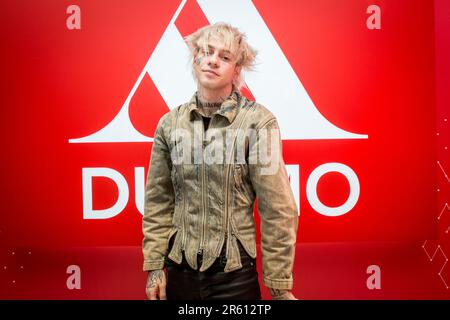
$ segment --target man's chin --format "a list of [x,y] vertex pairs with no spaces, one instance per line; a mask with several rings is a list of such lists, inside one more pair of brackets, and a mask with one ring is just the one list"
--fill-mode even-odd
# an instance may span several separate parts
[[200,84],[200,86],[208,90],[218,90],[224,87],[220,84],[215,82],[201,81]]

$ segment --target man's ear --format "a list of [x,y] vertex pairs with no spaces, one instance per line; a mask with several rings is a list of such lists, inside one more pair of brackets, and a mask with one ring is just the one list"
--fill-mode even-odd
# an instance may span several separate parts
[[194,66],[196,64],[196,60],[198,55],[198,52],[194,52],[193,55],[193,60],[192,61]]
[[199,54],[199,49],[197,48],[196,47],[193,51],[193,64],[196,64],[196,60]]
[[236,66],[235,69],[235,76],[238,76],[240,74],[242,67],[243,66]]

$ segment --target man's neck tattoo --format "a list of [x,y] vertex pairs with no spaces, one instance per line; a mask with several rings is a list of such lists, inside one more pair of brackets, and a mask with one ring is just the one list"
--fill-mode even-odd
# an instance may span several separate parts
[[219,98],[214,101],[205,101],[205,100],[202,95],[200,91],[197,95],[197,103],[198,101],[199,105],[206,106],[206,107],[210,105],[217,105],[218,103],[219,107],[228,97],[224,97],[220,96]]
[[199,109],[200,109],[203,116],[210,117],[218,110],[220,109],[222,103],[220,102],[213,102],[209,103],[207,102],[203,102],[203,103],[199,101],[198,104]]
[[219,97],[218,101],[208,102],[203,99],[201,94],[200,91],[197,97],[197,102],[198,106],[202,111],[201,113],[205,116],[210,117],[218,110],[219,110],[222,104],[227,98],[221,97]]
[[203,102],[199,101],[199,107],[204,108],[212,109],[216,108],[217,109],[221,107],[222,102]]

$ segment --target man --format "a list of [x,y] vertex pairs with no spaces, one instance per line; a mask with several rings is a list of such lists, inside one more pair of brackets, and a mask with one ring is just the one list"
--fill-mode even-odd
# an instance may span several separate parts
[[243,33],[228,24],[219,23],[199,29],[186,38],[192,57],[193,72],[198,89],[190,101],[168,112],[160,119],[155,132],[145,194],[145,212],[143,218],[143,238],[144,271],[149,271],[146,292],[149,299],[261,299],[256,263],[255,224],[253,214],[254,202],[257,197],[261,226],[261,245],[263,268],[263,284],[270,289],[272,299],[296,299],[291,292],[293,281],[292,273],[298,223],[297,207],[290,186],[281,151],[281,142],[277,120],[271,112],[260,104],[250,101],[239,93],[243,83],[241,69],[252,69],[257,52],[249,46]]

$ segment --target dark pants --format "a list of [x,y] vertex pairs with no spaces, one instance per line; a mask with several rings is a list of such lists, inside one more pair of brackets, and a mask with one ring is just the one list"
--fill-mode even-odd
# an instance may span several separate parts
[[[225,273],[224,268],[226,263],[225,252],[225,246],[221,253],[212,266],[205,271],[201,272],[192,269],[188,264],[183,255],[183,260],[180,265],[167,258],[165,263],[168,273],[166,290],[167,300],[260,300],[261,296],[256,267],[256,259],[251,258],[245,251],[239,241],[238,242],[243,268],[231,272]],[[201,265],[202,256],[198,254],[198,265]]]

